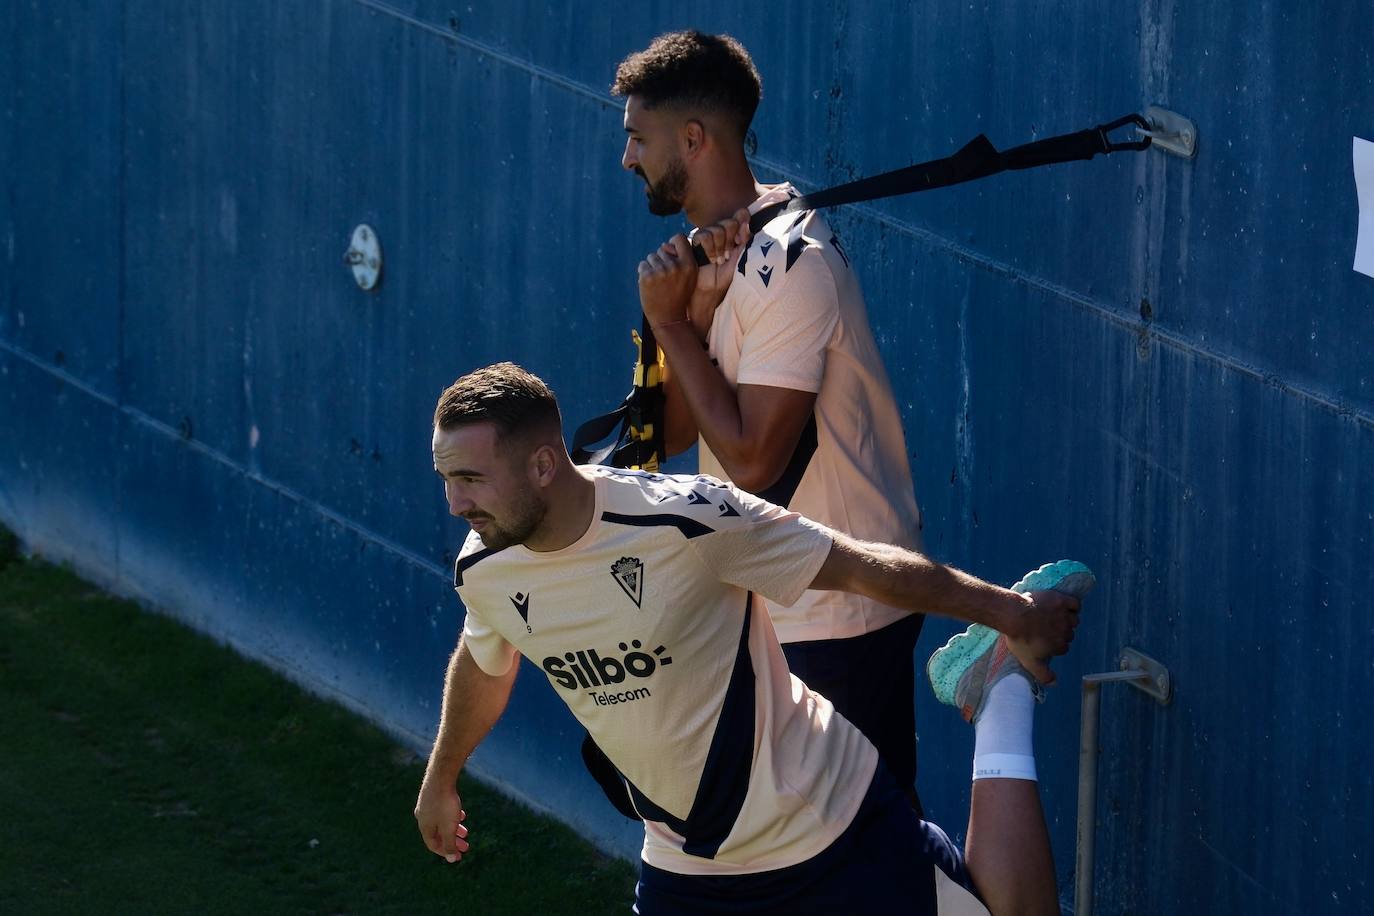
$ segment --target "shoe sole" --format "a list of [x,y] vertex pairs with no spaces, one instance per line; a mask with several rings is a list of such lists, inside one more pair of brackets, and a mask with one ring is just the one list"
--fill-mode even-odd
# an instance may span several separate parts
[[1010,590],[1020,593],[1027,593],[1032,591],[1053,590],[1082,598],[1095,586],[1096,580],[1094,574],[1081,562],[1070,560],[1063,560],[1046,564],[1022,577]]
[[[927,675],[933,691],[939,701],[948,705],[956,705],[955,694],[959,680],[971,664],[991,647],[1000,634],[996,630],[981,624],[972,624],[964,631],[953,636],[929,658],[927,665]],[[1095,586],[1095,576],[1083,563],[1070,560],[1062,560],[1044,565],[1028,573],[1012,586],[1011,590],[1020,593],[1048,590],[1056,590],[1081,598]]]

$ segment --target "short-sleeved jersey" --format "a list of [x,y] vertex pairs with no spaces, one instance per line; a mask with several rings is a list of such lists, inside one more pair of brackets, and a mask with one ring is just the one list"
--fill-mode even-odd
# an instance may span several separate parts
[[[854,538],[921,549],[920,516],[913,489],[900,415],[869,323],[862,292],[844,248],[823,217],[813,210],[779,215],[760,230],[740,257],[726,296],[715,313],[708,340],[709,353],[730,385],[755,384],[817,393],[813,414],[781,479],[759,495]],[[769,601],[767,607],[782,642],[851,637],[884,627],[906,613],[861,596],[812,590],[787,609]],[[703,439],[699,448],[701,473],[729,479]],[[773,187],[751,207],[752,211],[795,195],[789,184]]]
[[815,856],[843,832],[861,803],[878,761],[874,747],[822,697],[790,675],[768,615],[757,606],[757,594],[784,606],[797,599],[819,570],[832,544],[831,531],[714,479],[589,467],[578,469],[595,483],[595,510],[589,529],[574,543],[558,551],[535,552],[521,545],[489,551],[475,534],[468,539],[455,566],[455,586],[468,611],[462,638],[478,665],[492,676],[507,672],[519,652],[543,670],[554,689],[624,777],[632,800],[645,822],[644,860],[658,868],[687,875],[749,873],[792,865]]

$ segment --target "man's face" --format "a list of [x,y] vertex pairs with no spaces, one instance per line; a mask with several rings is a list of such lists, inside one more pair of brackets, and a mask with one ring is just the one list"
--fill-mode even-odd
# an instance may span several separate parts
[[646,109],[638,96],[630,95],[626,101],[624,124],[628,137],[622,160],[623,167],[638,174],[646,183],[646,196],[650,212],[660,217],[681,212],[685,201],[688,178],[678,147],[678,129],[681,118],[670,111]]
[[511,444],[501,445],[494,423],[464,424],[449,430],[435,429],[432,441],[434,465],[443,481],[450,514],[465,519],[487,547],[498,549],[525,542],[539,528],[548,508],[526,472],[527,457],[525,447],[519,447],[520,455],[511,455]]

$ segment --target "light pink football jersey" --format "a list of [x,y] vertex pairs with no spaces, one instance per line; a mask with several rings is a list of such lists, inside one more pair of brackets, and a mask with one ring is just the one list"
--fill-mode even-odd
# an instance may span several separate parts
[[[817,393],[813,421],[798,447],[811,452],[795,456],[791,475],[761,495],[825,526],[861,539],[921,550],[921,518],[914,494],[900,417],[885,369],[870,328],[863,295],[846,251],[823,217],[811,210],[774,217],[754,238],[740,257],[729,288],[714,316],[708,339],[709,353],[732,388],[748,383]],[[852,637],[886,626],[907,613],[855,594],[809,591],[788,608],[770,601],[766,604],[781,642]],[[699,444],[700,472],[728,480],[728,475],[703,439]],[[750,208],[756,210],[796,194],[789,184],[773,187]]]
[[483,671],[502,675],[521,653],[544,671],[551,686],[622,774],[645,825],[644,860],[657,868],[683,874],[733,874],[775,869],[808,860],[836,840],[855,815],[876,769],[877,751],[827,700],[790,675],[769,617],[757,607],[758,594],[783,607],[794,601],[814,578],[832,547],[829,530],[714,479],[583,467],[597,488],[593,523],[575,543],[558,551],[534,552],[520,545],[493,552],[470,535],[455,566],[455,586],[468,612],[462,638]]

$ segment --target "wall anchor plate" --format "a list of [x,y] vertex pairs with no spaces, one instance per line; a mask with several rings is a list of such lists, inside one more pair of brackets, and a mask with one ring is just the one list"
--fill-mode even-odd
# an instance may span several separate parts
[[344,263],[351,267],[355,280],[360,288],[365,291],[370,291],[375,288],[379,280],[382,267],[382,257],[379,240],[374,230],[368,224],[360,224],[354,230],[348,250],[344,253]]
[[1119,663],[1120,670],[1139,673],[1139,677],[1128,682],[1156,699],[1161,704],[1166,705],[1171,701],[1173,689],[1172,678],[1166,666],[1136,649],[1126,646],[1121,652]]
[[1151,148],[1158,148],[1168,153],[1190,159],[1196,156],[1198,135],[1196,125],[1188,118],[1157,106],[1151,106],[1146,109],[1144,116],[1151,125],[1151,130],[1136,129],[1143,136],[1149,136],[1152,140]]

